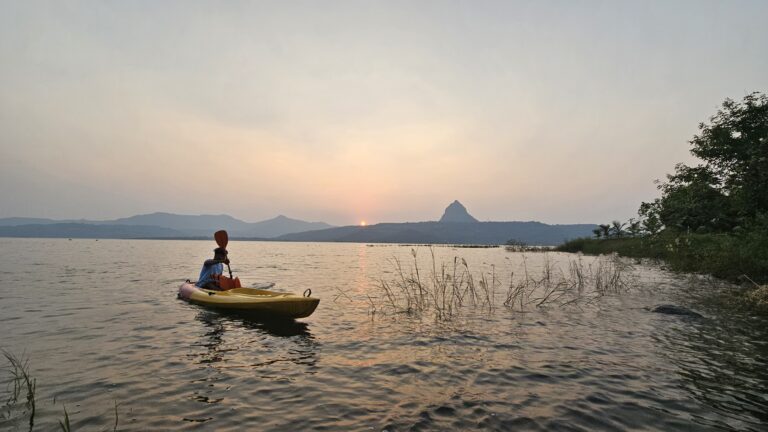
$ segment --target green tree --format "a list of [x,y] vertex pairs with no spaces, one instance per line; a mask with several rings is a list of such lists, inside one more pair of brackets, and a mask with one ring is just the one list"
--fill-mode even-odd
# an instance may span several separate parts
[[627,225],[617,220],[614,220],[611,225],[610,227],[610,231],[612,232],[614,236],[618,238],[622,237],[625,233],[624,228]]
[[659,200],[658,199],[651,203],[642,203],[638,212],[641,217],[642,222],[641,223],[643,231],[647,234],[654,235],[661,231],[663,226],[659,218],[658,213]]
[[741,216],[750,217],[768,211],[768,96],[756,92],[746,96],[740,103],[727,98],[716,115],[710,118],[710,124],[699,124],[700,133],[693,137],[691,153],[704,162],[704,168],[716,178],[723,193],[732,199],[734,207]]
[[679,163],[676,167],[676,174],[668,176],[668,182],[661,185],[662,195],[658,208],[658,217],[663,225],[681,230],[704,232],[729,230],[734,226],[735,220],[732,202],[723,191],[719,180],[710,170],[703,166],[689,167]]
[[644,225],[649,232],[662,226],[673,229],[699,232],[728,231],[762,213],[768,212],[768,96],[758,93],[751,93],[739,103],[727,98],[721,108],[708,122],[699,124],[700,132],[690,141],[692,154],[700,159],[702,163],[693,167],[682,164],[676,165],[674,174],[667,176],[667,182],[659,186],[663,196],[650,203],[642,203],[639,213],[645,220]]
[[605,224],[601,224],[597,226],[599,227],[598,228],[601,232],[603,237],[605,238],[609,238],[611,233],[610,226],[610,225]]
[[601,238],[602,234],[602,230],[600,228],[596,228],[591,231],[595,234],[596,239],[597,238]]

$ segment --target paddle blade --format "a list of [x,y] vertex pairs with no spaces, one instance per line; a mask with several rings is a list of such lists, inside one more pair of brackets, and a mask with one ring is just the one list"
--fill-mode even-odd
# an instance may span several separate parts
[[225,230],[221,230],[214,233],[214,238],[218,246],[225,249],[228,243],[228,234]]

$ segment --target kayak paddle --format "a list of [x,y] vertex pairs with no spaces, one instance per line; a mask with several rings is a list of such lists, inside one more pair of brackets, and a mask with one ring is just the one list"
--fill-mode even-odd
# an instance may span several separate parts
[[[228,242],[228,233],[224,230],[220,230],[214,233],[214,238],[217,244],[221,248],[226,249]],[[232,272],[229,264],[227,264],[228,272],[229,270],[230,279],[233,279]]]

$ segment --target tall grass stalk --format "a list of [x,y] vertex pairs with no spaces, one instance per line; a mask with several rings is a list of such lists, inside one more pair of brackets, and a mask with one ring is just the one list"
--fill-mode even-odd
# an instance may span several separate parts
[[64,419],[59,421],[59,424],[61,428],[62,432],[71,432],[71,427],[69,418],[68,413],[66,409],[66,407],[64,407]]

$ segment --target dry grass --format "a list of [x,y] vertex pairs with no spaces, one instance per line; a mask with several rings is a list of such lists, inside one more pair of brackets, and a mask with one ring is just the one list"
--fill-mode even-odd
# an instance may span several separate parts
[[747,294],[747,298],[754,303],[755,306],[761,308],[768,309],[768,284],[759,286],[751,291]]
[[[418,315],[431,314],[437,320],[448,320],[467,308],[493,311],[497,306],[497,293],[502,284],[496,273],[496,268],[491,265],[491,271],[477,275],[473,274],[464,258],[454,257],[452,263],[437,263],[431,247],[431,269],[426,273],[420,268],[416,251],[412,248],[412,261],[407,269],[397,257],[391,260],[396,273],[394,279],[378,281],[381,295],[375,298],[369,297],[369,307],[372,312],[381,311]],[[544,254],[540,274],[532,275],[529,271],[526,257],[524,255],[522,275],[517,276],[511,272],[508,286],[502,305],[512,310],[523,311],[537,307],[578,305],[591,302],[603,296],[617,294],[629,290],[634,281],[629,272],[632,267],[615,256],[598,258],[593,264],[584,265],[580,256],[577,260],[569,260],[566,271],[553,264],[548,254]]]
[[751,307],[756,308],[763,311],[768,311],[768,284],[760,285],[747,276],[746,275],[742,275],[743,278],[747,280],[754,285],[754,288],[748,291],[745,296]]

